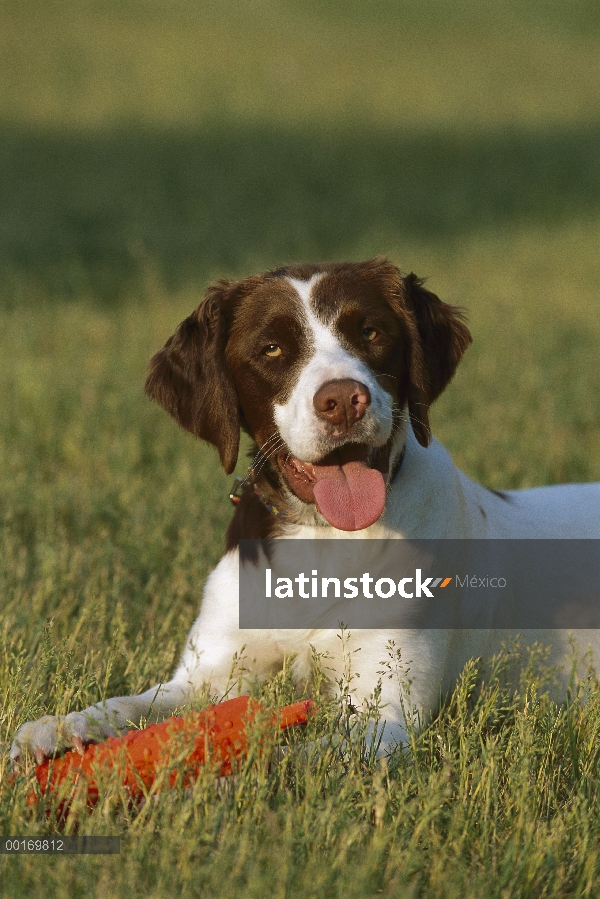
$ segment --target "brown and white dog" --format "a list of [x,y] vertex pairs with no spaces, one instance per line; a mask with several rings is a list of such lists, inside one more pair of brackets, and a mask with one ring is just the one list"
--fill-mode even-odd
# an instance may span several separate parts
[[[428,409],[449,382],[471,338],[459,311],[431,294],[414,274],[404,275],[383,257],[360,263],[294,265],[236,282],[222,281],[211,286],[199,306],[152,359],[146,389],[185,429],[216,446],[224,469],[231,474],[237,461],[241,428],[256,441],[256,456],[227,533],[226,553],[207,581],[198,619],[193,625],[180,663],[171,680],[134,697],[118,697],[63,718],[50,716],[20,726],[10,754],[16,761],[25,749],[40,759],[65,746],[76,746],[122,731],[143,718],[167,716],[206,684],[214,695],[225,693],[235,655],[244,651],[245,665],[253,677],[266,677],[292,655],[294,676],[300,685],[310,677],[312,649],[328,655],[333,684],[343,665],[336,632],[329,630],[240,630],[238,624],[238,544],[241,538],[291,537],[432,538],[600,538],[600,485],[568,485],[497,494],[474,483],[455,467],[447,452],[430,435]],[[361,631],[351,634],[349,649],[362,648],[354,658],[359,674],[354,703],[367,699],[374,691],[390,637],[411,663],[412,699],[425,717],[453,684],[468,658],[491,654],[506,633],[480,630]],[[406,736],[398,684],[387,680],[382,683],[385,723],[382,746],[388,749]],[[561,661],[569,645],[565,631],[527,634],[553,646],[553,661]],[[578,635],[586,647],[591,637],[594,653],[600,648],[599,632],[584,631]]]

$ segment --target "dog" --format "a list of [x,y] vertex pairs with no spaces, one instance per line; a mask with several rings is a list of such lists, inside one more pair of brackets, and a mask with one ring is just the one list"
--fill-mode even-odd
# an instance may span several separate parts
[[[429,408],[450,382],[471,337],[460,310],[438,299],[415,274],[404,275],[383,256],[363,262],[295,265],[236,281],[219,281],[210,286],[200,304],[151,360],[145,391],[186,430],[217,448],[224,471],[232,473],[237,462],[241,428],[255,440],[256,457],[237,497],[234,515],[227,532],[225,554],[207,580],[199,614],[172,679],[133,697],[117,697],[63,717],[47,716],[19,727],[10,754],[16,763],[27,750],[39,761],[68,746],[82,751],[84,744],[121,733],[140,721],[168,716],[205,686],[216,696],[226,695],[234,657],[243,655],[250,676],[264,679],[291,657],[293,678],[300,687],[310,680],[313,652],[328,655],[333,685],[342,669],[337,633],[331,630],[240,630],[238,622],[239,543],[241,539],[316,538],[600,538],[600,484],[555,486],[502,493],[485,489],[464,475],[429,431]],[[492,655],[506,634],[492,630],[361,630],[347,636],[360,679],[356,682],[354,704],[368,701],[379,681],[381,664],[390,637],[411,663],[411,700],[425,719],[455,682],[468,658]],[[402,699],[397,683],[385,679],[381,687],[385,721],[381,746],[387,752],[407,738]],[[551,644],[553,660],[563,661],[570,645],[566,631],[528,632],[523,636]],[[581,631],[574,635],[598,657],[600,631]]]

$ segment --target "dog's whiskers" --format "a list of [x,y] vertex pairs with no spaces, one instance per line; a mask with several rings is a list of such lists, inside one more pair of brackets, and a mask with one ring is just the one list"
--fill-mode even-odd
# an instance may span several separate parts
[[255,469],[255,474],[264,465],[266,461],[279,451],[285,444],[281,438],[271,446],[267,452],[262,452],[258,465]]
[[[279,433],[276,431],[262,444],[257,453],[252,460],[248,469],[246,476],[240,483],[240,488],[245,486],[250,481],[251,477],[255,477],[260,471],[266,462],[271,456],[279,451],[285,444],[285,442]],[[265,453],[265,449],[274,439],[275,441]]]
[[250,464],[250,469],[259,460],[265,448],[270,442],[276,438],[281,439],[278,431],[275,431],[258,449],[257,453]]
[[251,468],[248,474],[248,478],[252,474],[256,477],[260,472],[268,460],[279,452],[285,445],[285,441],[280,437],[278,441],[271,447],[267,453],[262,453],[262,458],[259,463],[255,468]]
[[279,431],[275,431],[258,449],[256,454],[252,460],[250,464],[250,469],[252,469],[256,463],[260,460],[264,453],[265,449],[270,442],[274,440],[280,440],[281,438],[278,432]]

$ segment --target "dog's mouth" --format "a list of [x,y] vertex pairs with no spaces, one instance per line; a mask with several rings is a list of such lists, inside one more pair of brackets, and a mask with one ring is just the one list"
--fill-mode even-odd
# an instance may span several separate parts
[[381,470],[375,466],[375,452],[369,447],[357,444],[348,444],[326,455],[317,463],[305,462],[284,451],[277,458],[278,466],[289,487],[298,498],[307,503],[315,503],[319,512],[335,528],[346,531],[354,531],[364,529],[377,521],[383,512],[386,498],[385,481]]

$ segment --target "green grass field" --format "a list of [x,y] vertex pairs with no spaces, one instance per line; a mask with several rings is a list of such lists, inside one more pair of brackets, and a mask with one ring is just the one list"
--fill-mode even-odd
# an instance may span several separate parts
[[[25,807],[27,775],[11,784],[6,754],[18,723],[45,713],[80,708],[111,694],[136,692],[168,676],[196,613],[205,577],[221,554],[230,482],[218,468],[216,453],[182,432],[142,394],[146,361],[198,302],[206,281],[306,259],[358,259],[385,252],[405,270],[428,276],[430,289],[467,309],[475,342],[432,416],[434,430],[466,473],[495,489],[600,479],[600,12],[589,0],[542,0],[535,4],[438,0],[305,1],[79,0],[4,2],[0,5],[0,593],[0,831],[6,835],[50,833],[57,822]],[[512,646],[480,691],[473,665],[435,722],[384,768],[372,764],[357,732],[346,750],[339,745],[348,723],[342,710],[326,704],[306,740],[292,734],[289,752],[278,766],[252,754],[236,778],[220,785],[208,769],[190,792],[174,791],[134,812],[121,804],[118,782],[107,782],[95,812],[73,814],[68,827],[87,833],[122,834],[121,856],[0,859],[0,895],[8,897],[341,897],[594,897],[600,892],[599,745],[600,697],[593,678],[574,685],[568,706],[556,706],[543,694],[544,660]],[[504,688],[500,669],[516,655],[524,668],[518,692]],[[292,698],[286,674],[263,689],[270,702]]]

